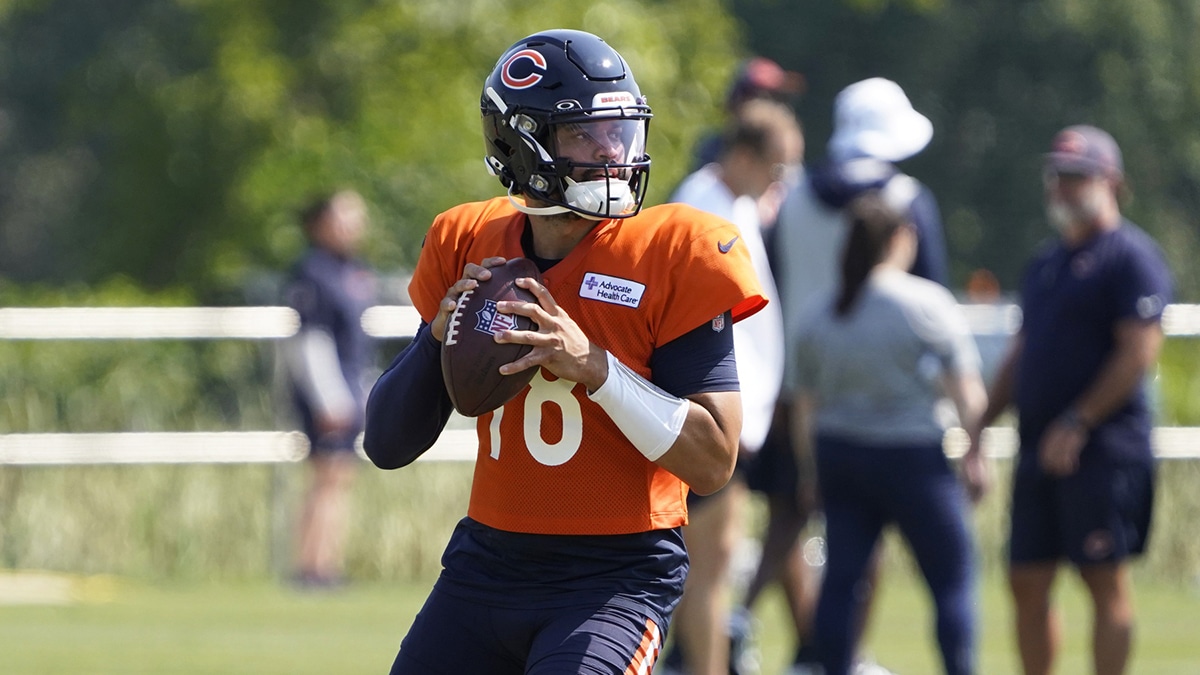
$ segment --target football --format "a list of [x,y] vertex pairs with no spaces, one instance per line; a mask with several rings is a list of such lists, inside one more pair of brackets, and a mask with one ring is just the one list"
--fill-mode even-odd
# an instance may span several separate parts
[[441,349],[441,363],[444,382],[455,409],[464,416],[474,417],[498,408],[518,394],[530,381],[539,368],[533,367],[512,375],[504,375],[499,372],[500,366],[515,361],[533,349],[528,345],[495,343],[494,334],[503,330],[537,330],[536,324],[526,316],[498,313],[496,302],[509,300],[538,302],[532,293],[515,285],[518,278],[530,277],[540,281],[541,276],[535,264],[527,258],[515,258],[507,261],[504,265],[490,268],[492,276],[460,296],[456,307],[448,319]]

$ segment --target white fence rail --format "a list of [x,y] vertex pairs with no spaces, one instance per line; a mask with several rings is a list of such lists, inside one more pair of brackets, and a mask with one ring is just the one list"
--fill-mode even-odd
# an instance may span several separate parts
[[[303,434],[291,431],[258,431],[248,432],[60,433],[0,434],[0,464],[25,465],[149,463],[215,463],[296,462],[306,455],[309,447]],[[292,336],[300,326],[297,314],[287,307],[175,307],[171,308],[0,308],[0,340],[207,339],[277,340]],[[411,337],[420,321],[413,307],[384,305],[370,308],[362,319],[365,331],[375,338]],[[973,332],[979,336],[1008,335],[1020,325],[1020,309],[1013,305],[963,305]],[[1158,427],[1154,433],[1155,453],[1162,458],[1200,458],[1200,427]],[[474,429],[449,428],[433,448],[422,457],[422,461],[453,461],[474,459],[476,439]],[[1167,306],[1163,321],[1165,333],[1172,338],[1200,336],[1200,305],[1176,305]],[[987,429],[986,445],[995,457],[1010,457],[1016,450],[1015,430],[1006,426]],[[966,447],[964,432],[954,428],[946,437],[947,454],[959,457]]]

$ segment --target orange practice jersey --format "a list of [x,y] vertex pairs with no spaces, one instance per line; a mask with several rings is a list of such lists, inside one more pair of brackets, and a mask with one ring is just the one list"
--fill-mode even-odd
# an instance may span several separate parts
[[[639,453],[599,406],[590,401],[582,384],[558,380],[544,368],[521,393],[500,409],[477,418],[479,445],[468,515],[481,523],[506,531],[546,534],[620,534],[675,527],[686,523],[686,485]],[[633,218],[600,222],[567,256],[542,274],[544,285],[590,339],[647,379],[653,350],[706,323],[720,324],[714,318],[731,309],[734,322],[758,310],[767,303],[746,249],[734,224],[686,205],[670,204],[645,209]],[[439,215],[428,233],[408,291],[423,320],[432,321],[447,289],[462,276],[465,263],[478,263],[488,256],[523,257],[521,239],[527,218],[504,197],[462,205]]]

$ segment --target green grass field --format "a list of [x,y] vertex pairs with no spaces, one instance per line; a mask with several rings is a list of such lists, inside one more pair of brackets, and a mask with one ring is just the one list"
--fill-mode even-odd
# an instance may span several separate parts
[[[375,674],[386,673],[400,638],[428,591],[428,583],[360,584],[335,592],[299,592],[270,583],[220,584],[151,584],[119,579],[78,579],[74,585],[78,601],[60,605],[0,605],[0,672],[10,675],[170,673],[174,675],[225,674]],[[1134,673],[1148,675],[1193,675],[1200,672],[1200,651],[1196,639],[1200,616],[1200,591],[1142,582],[1138,594],[1140,616]],[[876,615],[869,629],[867,650],[881,663],[901,675],[931,675],[940,672],[930,635],[932,618],[922,587],[903,569],[886,570]],[[981,674],[1000,675],[1018,672],[1008,624],[1008,606],[1001,578],[986,578],[982,585]],[[1086,604],[1074,579],[1064,576],[1058,596],[1066,610],[1068,630],[1061,673],[1088,673]],[[792,649],[783,624],[783,608],[778,595],[767,595],[758,609],[763,675],[776,675]]]

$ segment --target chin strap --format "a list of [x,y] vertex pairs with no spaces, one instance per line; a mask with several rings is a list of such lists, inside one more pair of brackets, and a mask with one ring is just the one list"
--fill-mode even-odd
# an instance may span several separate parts
[[566,207],[555,205],[544,207],[530,207],[522,201],[518,201],[515,197],[512,187],[510,187],[507,195],[511,205],[519,211],[532,215],[555,215],[572,211]]
[[512,185],[508,189],[507,195],[510,202],[517,210],[530,215],[553,215],[572,212],[590,220],[603,220],[622,215],[628,212],[636,205],[628,182],[620,179],[610,178],[591,181],[578,182],[566,177],[565,201],[572,207],[554,205],[543,207],[532,207],[516,199]]
[[615,178],[606,178],[590,181],[576,182],[569,178],[564,178],[567,187],[565,193],[566,202],[584,212],[585,217],[593,217],[600,219],[618,216],[626,213],[636,204],[627,181]]

